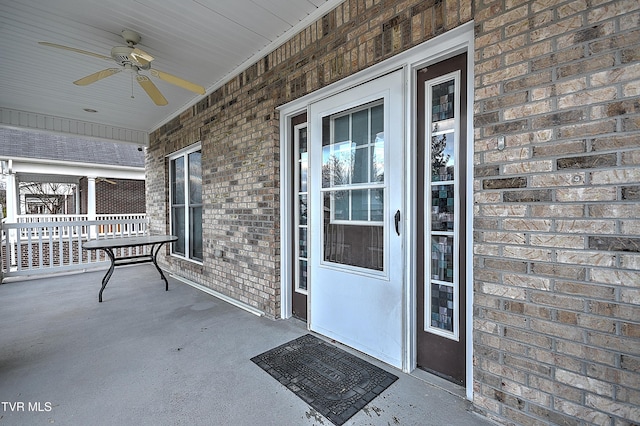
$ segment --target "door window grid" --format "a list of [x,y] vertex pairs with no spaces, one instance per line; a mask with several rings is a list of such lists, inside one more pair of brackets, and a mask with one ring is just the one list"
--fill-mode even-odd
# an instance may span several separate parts
[[296,196],[294,210],[296,213],[295,222],[297,225],[297,231],[295,234],[295,245],[296,249],[295,258],[296,272],[295,291],[303,294],[307,294],[308,288],[308,220],[307,212],[308,188],[308,156],[307,133],[307,125],[303,124],[295,127],[294,132],[294,152],[296,153],[295,172],[295,184],[294,193]]
[[386,197],[385,164],[385,111],[384,99],[379,99],[338,113],[322,117],[322,163],[323,247],[323,261],[341,265],[360,273],[373,274],[385,273],[384,209]]
[[202,182],[201,159],[201,148],[199,144],[170,157],[170,190],[171,234],[178,236],[178,240],[171,245],[171,254],[199,262],[203,261],[202,238]]
[[457,149],[456,143],[459,126],[459,87],[460,72],[457,71],[426,83],[426,118],[427,128],[426,137],[428,154],[424,160],[429,162],[424,169],[432,173],[425,173],[427,193],[425,197],[427,215],[425,223],[426,235],[425,241],[426,265],[428,271],[425,283],[425,330],[455,340],[459,339],[459,290],[458,273],[455,267],[459,262],[458,201],[458,171],[455,165]]
[[323,159],[322,186],[325,197],[329,197],[331,215],[330,220],[332,224],[361,224],[383,226],[384,192],[384,120],[383,100],[380,100],[342,113],[329,116],[323,118],[323,135],[329,135],[328,141],[323,141]]

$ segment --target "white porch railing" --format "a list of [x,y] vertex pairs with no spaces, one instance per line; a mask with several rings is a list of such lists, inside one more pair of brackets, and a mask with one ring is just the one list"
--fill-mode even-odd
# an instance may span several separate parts
[[[113,235],[124,233],[126,235],[139,235],[139,230],[135,228],[129,229],[130,225],[135,225],[130,221],[146,220],[146,214],[125,214],[111,215],[104,214],[96,215],[95,221],[100,223],[98,230],[98,234]],[[80,223],[84,224],[89,221],[88,215],[21,215],[17,217],[17,224],[40,224],[63,223]],[[54,232],[54,236],[67,236],[72,228],[64,226],[48,226],[43,228],[44,236],[48,236],[47,232]],[[27,238],[27,232],[33,232],[35,228],[21,227],[21,239]],[[91,235],[95,238],[95,232]],[[112,221],[118,221],[116,224]]]
[[[140,215],[99,215],[97,220],[88,220],[86,215],[24,216],[18,217],[18,223],[1,223],[0,256],[0,282],[6,277],[32,275],[79,270],[95,267],[108,260],[103,251],[84,251],[81,245],[89,239],[102,238],[116,238],[145,235],[148,233],[148,221],[145,214]],[[131,248],[115,255],[137,255],[146,254],[139,248]]]

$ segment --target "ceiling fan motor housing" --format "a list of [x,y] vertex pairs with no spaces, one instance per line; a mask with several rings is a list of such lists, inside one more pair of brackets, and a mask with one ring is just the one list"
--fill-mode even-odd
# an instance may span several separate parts
[[144,70],[150,69],[150,63],[146,63],[144,64],[137,61],[131,56],[131,52],[135,49],[127,46],[114,46],[111,51],[111,56],[119,65],[123,66],[127,65],[132,65]]

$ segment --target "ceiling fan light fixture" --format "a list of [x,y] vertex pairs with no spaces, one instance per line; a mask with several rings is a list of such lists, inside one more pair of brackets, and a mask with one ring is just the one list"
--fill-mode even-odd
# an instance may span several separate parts
[[139,69],[131,64],[124,64],[124,71],[125,71],[132,74],[137,74]]

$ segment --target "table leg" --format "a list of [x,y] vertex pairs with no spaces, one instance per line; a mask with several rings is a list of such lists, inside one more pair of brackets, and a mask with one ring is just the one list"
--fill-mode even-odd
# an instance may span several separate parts
[[160,267],[158,266],[157,261],[157,256],[160,250],[164,243],[158,243],[160,244],[155,245],[157,244],[152,245],[151,249],[152,253],[152,260],[161,277],[165,282],[165,291],[168,291],[168,282]]
[[111,263],[109,270],[107,272],[103,278],[102,282],[102,286],[100,291],[99,294],[99,302],[102,302],[102,296],[104,289],[105,289],[110,278],[113,273],[115,266],[115,256],[112,249],[108,248],[106,248],[102,250],[104,250],[110,259]]

